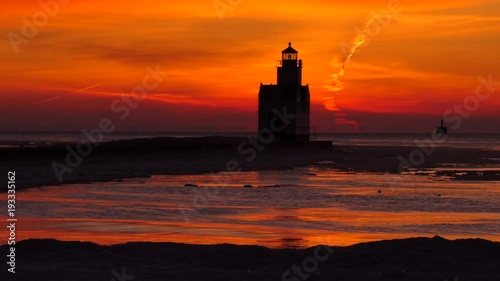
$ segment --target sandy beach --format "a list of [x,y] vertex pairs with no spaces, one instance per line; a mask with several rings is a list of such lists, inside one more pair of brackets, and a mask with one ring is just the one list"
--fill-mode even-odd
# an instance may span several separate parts
[[[364,243],[347,247],[336,247],[318,246],[305,249],[271,249],[258,246],[214,245],[195,245],[164,243],[131,243],[109,246],[100,246],[92,243],[76,242],[64,242],[53,240],[28,240],[18,243],[16,254],[22,261],[17,264],[16,280],[72,280],[77,281],[108,280],[171,280],[309,280],[382,281],[386,280],[437,281],[453,280],[468,281],[495,281],[500,279],[500,244],[478,239],[458,240],[452,241],[437,237],[432,238],[420,238]],[[0,276],[1,280],[10,280],[7,271],[2,269]],[[7,252],[7,246],[0,246],[1,253]]]

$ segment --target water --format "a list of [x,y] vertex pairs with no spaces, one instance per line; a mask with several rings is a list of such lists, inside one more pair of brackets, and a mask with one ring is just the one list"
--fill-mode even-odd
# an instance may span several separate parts
[[469,148],[489,149],[494,150],[500,150],[500,134],[448,134],[446,140],[442,141],[434,142],[430,134],[387,134],[365,133],[360,134],[318,134],[317,139],[320,140],[332,140],[334,144],[341,145],[368,146],[418,146],[419,144],[425,146],[432,142],[438,147]]
[[[500,242],[500,182],[457,181],[432,175],[395,175],[360,173],[344,173],[322,165],[317,165],[293,170],[231,173],[221,173],[216,175],[156,176],[146,179],[132,179],[119,182],[78,184],[27,190],[18,193],[17,207],[19,215],[19,239],[36,238],[54,238],[64,240],[82,240],[105,244],[123,243],[130,241],[161,241],[206,244],[224,243],[245,244],[254,244],[277,248],[286,247],[305,247],[319,244],[346,245],[377,240],[438,235],[448,238],[484,238]],[[195,184],[200,187],[184,187],[188,183]],[[253,188],[242,188],[251,184]]]
[[[399,134],[355,133],[351,134],[347,133],[318,133],[311,136],[317,140],[330,140],[336,145],[373,146],[416,146],[418,141],[431,141],[431,134]],[[22,145],[26,146],[51,145],[61,143],[79,142],[86,139],[81,132],[0,132],[0,147],[16,147]],[[200,132],[115,132],[115,133],[104,136],[104,141],[110,141],[128,139],[160,137],[175,137],[179,138],[192,137],[219,136],[246,137],[255,135],[254,133],[242,132],[228,132],[224,133]],[[450,134],[445,142],[437,143],[437,146],[444,146],[460,148],[479,148],[500,150],[500,134]]]
[[[209,244],[220,243],[255,244],[273,247],[304,247],[319,244],[344,245],[384,239],[439,235],[450,238],[480,237],[500,242],[500,182],[455,181],[428,171],[428,175],[347,174],[321,165],[289,171],[249,172],[234,174],[183,176],[157,176],[147,179],[135,179],[118,182],[81,184],[35,189],[19,192],[17,201],[20,217],[20,238],[54,238],[64,240],[83,240],[106,244],[121,243],[131,241],[162,241]],[[336,145],[415,146],[417,141],[429,141],[431,136],[423,134],[315,134],[317,140],[330,140]],[[78,132],[5,132],[0,134],[0,146],[43,145],[81,141],[84,137]],[[500,149],[500,135],[453,134],[440,146],[494,149]],[[201,137],[211,135],[245,137],[250,133],[202,133],[122,132],[106,136],[105,141],[165,136],[172,137]],[[185,187],[185,183],[196,183],[201,188]],[[449,162],[450,168],[439,168],[459,170],[457,165]],[[487,169],[500,170],[497,164]],[[247,184],[255,188],[242,188]],[[464,170],[473,170],[468,165]]]

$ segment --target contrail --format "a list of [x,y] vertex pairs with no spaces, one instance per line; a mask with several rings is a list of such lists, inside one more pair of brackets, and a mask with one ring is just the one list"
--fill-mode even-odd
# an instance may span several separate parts
[[[353,40],[349,49],[341,62],[339,62],[338,58],[334,58],[334,69],[339,71],[331,75],[331,80],[332,84],[324,87],[330,90],[335,92],[343,90],[343,85],[341,79],[345,73],[345,65],[352,57],[356,52],[360,46],[364,44],[368,38],[367,31],[371,24],[375,21],[377,17],[375,16],[368,20],[365,25],[362,31],[356,35],[356,36]],[[359,127],[356,121],[350,120],[336,105],[334,96],[325,99],[325,108],[330,111],[335,111],[336,113],[335,124],[350,125],[354,127],[357,132]]]
[[372,17],[365,25],[363,29],[352,41],[351,46],[349,50],[341,63],[336,63],[336,69],[341,69],[337,73],[333,74],[332,77],[333,87],[329,86],[328,88],[333,91],[339,91],[343,89],[343,84],[342,86],[341,79],[345,73],[345,65],[352,57],[356,52],[360,46],[361,46],[366,42],[367,38],[367,30],[377,17]]
[[366,42],[367,36],[366,31],[377,17],[372,17],[365,25],[363,31],[356,36],[352,43],[352,45],[342,64],[342,69],[344,70],[345,63],[351,59],[351,58],[360,46],[364,44]]
[[81,92],[97,87],[101,85],[103,83],[99,83],[90,86],[75,90],[71,92],[61,95],[46,99],[39,102],[37,103],[40,104],[56,100],[67,96],[73,94]]
[[[102,85],[104,83],[99,83],[79,89],[73,91],[65,94],[60,95],[50,98],[43,100],[38,102],[38,104],[44,103],[56,100],[70,95],[73,94],[84,92],[91,89],[95,88]],[[132,76],[134,75],[125,75],[127,76],[123,76],[118,80],[123,80]]]

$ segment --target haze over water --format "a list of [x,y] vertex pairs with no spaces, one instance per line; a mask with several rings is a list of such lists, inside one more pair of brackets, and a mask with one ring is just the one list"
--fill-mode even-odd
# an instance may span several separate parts
[[[277,248],[286,247],[305,247],[320,244],[349,245],[361,242],[407,237],[440,235],[446,238],[483,238],[500,242],[500,182],[459,181],[437,176],[346,173],[331,169],[325,164],[284,171],[269,171],[180,176],[154,176],[148,179],[134,179],[116,182],[79,184],[55,187],[47,187],[19,192],[19,211],[22,222],[21,239],[34,238],[53,238],[63,240],[80,240],[108,244],[113,244],[134,241],[156,241],[207,244],[221,243],[254,244]],[[188,183],[200,186],[199,188],[183,186]],[[254,188],[242,188],[251,184]]]
[[[313,137],[317,140],[332,140],[333,145],[375,146],[415,146],[417,141],[431,141],[431,134],[415,133],[313,133]],[[73,143],[86,140],[84,135],[80,132],[20,132],[11,131],[7,132],[0,132],[0,147],[16,147],[22,145],[29,146],[48,145],[52,145],[60,143]],[[243,137],[254,136],[256,133],[240,132],[224,132],[220,133],[206,132],[116,132],[109,135],[105,135],[103,141],[110,141],[143,138],[162,137],[173,137],[177,138],[196,137],[218,136],[235,137]],[[437,146],[446,146],[460,148],[479,148],[500,150],[500,134],[450,134],[444,142],[436,143]]]

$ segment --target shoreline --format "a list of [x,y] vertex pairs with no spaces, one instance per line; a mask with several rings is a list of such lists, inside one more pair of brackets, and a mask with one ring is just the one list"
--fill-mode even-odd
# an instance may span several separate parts
[[[81,158],[81,163],[73,167],[66,166],[71,172],[64,172],[61,183],[52,165],[55,161],[65,166],[66,147],[0,149],[0,172],[16,171],[18,176],[17,190],[47,186],[80,183],[119,181],[125,179],[150,177],[154,175],[186,175],[232,171],[246,171],[283,170],[312,165],[322,161],[328,162],[327,167],[352,172],[366,172],[398,174],[402,171],[401,167],[408,167],[411,154],[420,151],[424,161],[414,168],[421,170],[447,167],[450,163],[474,166],[500,165],[500,151],[468,148],[435,147],[429,155],[423,153],[421,147],[401,146],[333,146],[330,142],[288,143],[251,146],[246,138],[222,137],[176,139],[172,138],[161,138],[124,140],[100,144],[89,156]],[[500,180],[500,171],[472,170],[458,176],[451,169],[441,175],[453,177],[457,180]],[[2,188],[0,192],[6,192],[7,188]],[[17,157],[11,161],[9,157]]]
[[[467,239],[449,240],[436,236],[432,238],[412,238],[361,243],[345,247],[316,246],[304,249],[272,249],[260,246],[242,246],[226,244],[210,245],[197,245],[170,243],[156,243],[136,242],[107,246],[103,246],[87,242],[66,242],[49,239],[33,239],[17,242],[16,253],[22,263],[16,270],[16,280],[97,280],[113,278],[113,270],[119,273],[125,271],[128,276],[134,276],[134,280],[287,280],[343,280],[347,281],[368,280],[378,281],[387,280],[472,280],[497,280],[500,275],[500,243],[481,239]],[[309,278],[299,278],[294,268],[302,268],[301,273],[307,274]],[[2,280],[10,275],[6,270],[0,273]],[[6,245],[1,245],[0,250],[4,254],[8,249]]]

